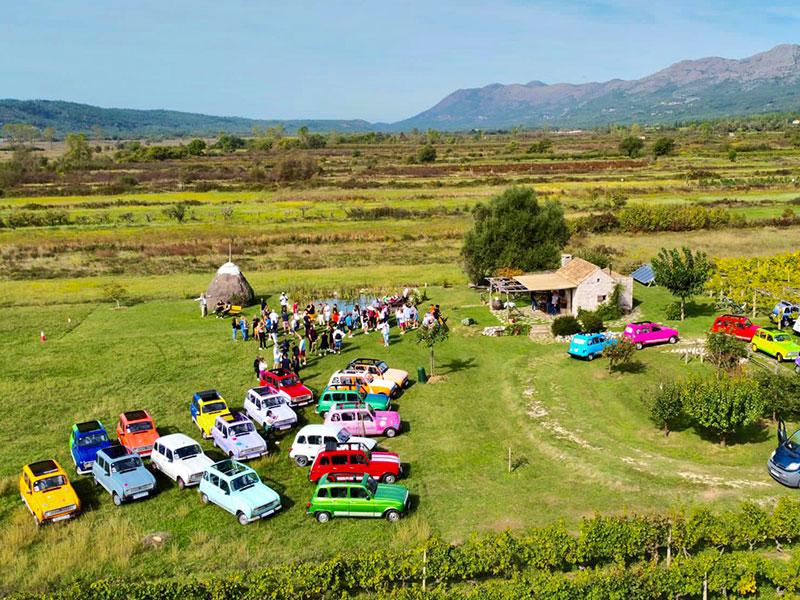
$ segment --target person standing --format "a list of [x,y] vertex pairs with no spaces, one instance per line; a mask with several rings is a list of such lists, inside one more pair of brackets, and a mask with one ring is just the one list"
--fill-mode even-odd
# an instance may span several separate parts
[[263,361],[262,355],[259,353],[255,359],[253,364],[254,368],[255,375],[260,378],[261,374],[260,369],[261,362]]
[[332,331],[333,347],[333,352],[336,354],[341,354],[342,347],[343,343],[344,334],[342,330],[337,328]]
[[323,314],[324,324],[327,325],[330,323],[332,315],[332,311],[330,305],[326,302],[323,307],[323,311],[322,312]]
[[285,304],[281,309],[281,319],[283,331],[284,335],[289,333],[289,315]]
[[309,331],[309,336],[308,334],[309,342],[309,353],[316,354],[318,350],[318,346],[319,336],[316,328],[312,326]]
[[297,373],[299,372],[300,368],[299,349],[296,343],[292,341],[291,350],[291,368],[292,372]]
[[269,368],[265,358],[261,358],[259,365],[259,371],[258,375],[260,384],[264,381],[265,377],[265,373]]
[[405,325],[404,308],[401,304],[396,310],[395,315],[397,324],[399,328],[401,336],[405,331]]
[[207,316],[208,312],[208,307],[206,298],[205,293],[201,293],[199,298],[197,299],[200,303],[201,318]]
[[259,342],[262,350],[267,350],[266,331],[266,323],[262,320],[259,325],[260,325],[259,334]]
[[260,310],[262,314],[262,316],[265,311],[267,306],[266,302],[263,297],[260,300]]
[[243,339],[246,342],[248,339],[248,324],[247,320],[245,316],[242,316],[241,320],[240,321],[240,326]]
[[275,369],[280,368],[282,354],[279,346],[276,342],[273,347],[273,368]]
[[345,318],[345,323],[348,333],[348,337],[351,338],[353,337],[354,321],[352,314],[348,313]]
[[329,331],[331,327],[328,325],[325,330],[324,329],[320,336],[319,354],[324,355],[328,353],[330,349],[330,335]]
[[279,300],[281,308],[282,309],[286,309],[288,306],[288,296],[286,292],[282,292],[280,296],[280,300]]
[[560,311],[560,299],[558,291],[553,291],[551,302],[552,304],[553,315],[558,315]]
[[381,327],[381,330],[383,334],[384,343],[384,347],[389,347],[390,327],[389,323],[387,318],[383,323]]
[[275,424],[277,420],[271,410],[268,410],[264,422],[264,429],[267,443],[274,441],[274,434]]
[[233,340],[236,341],[237,337],[236,338],[237,331],[239,327],[239,324],[236,318],[237,317],[233,317],[231,321],[232,328]]
[[306,361],[306,353],[307,345],[308,341],[306,336],[300,336],[299,349],[299,359],[301,362],[302,366],[306,366],[307,362]]

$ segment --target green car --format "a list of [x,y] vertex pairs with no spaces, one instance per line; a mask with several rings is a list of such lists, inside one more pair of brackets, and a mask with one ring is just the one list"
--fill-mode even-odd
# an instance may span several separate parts
[[760,328],[756,332],[752,339],[751,347],[753,352],[760,351],[772,356],[779,362],[786,360],[794,361],[800,354],[800,347],[793,341],[792,336],[785,332],[774,328]]
[[363,388],[356,390],[352,389],[350,385],[329,385],[323,392],[320,397],[316,410],[317,413],[324,416],[336,404],[346,402],[360,402],[368,404],[375,410],[389,410],[390,406],[390,400],[388,396],[384,394],[366,394]]
[[307,514],[312,515],[321,523],[327,523],[333,516],[342,517],[382,517],[391,522],[396,522],[407,513],[409,506],[409,493],[406,487],[400,485],[378,483],[368,475],[363,475],[360,480],[353,481],[353,473],[333,473],[321,478],[307,507]]

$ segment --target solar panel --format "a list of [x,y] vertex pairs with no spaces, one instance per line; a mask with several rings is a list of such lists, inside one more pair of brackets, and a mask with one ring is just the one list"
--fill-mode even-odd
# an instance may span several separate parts
[[45,474],[57,471],[57,467],[56,463],[52,460],[49,459],[29,464],[29,468],[34,476],[34,477],[38,477]]
[[142,410],[136,410],[132,411],[128,411],[124,413],[125,418],[129,421],[134,421],[141,420],[147,418],[147,413]]
[[654,281],[654,273],[652,267],[650,263],[643,265],[634,271],[631,276],[634,280],[644,285],[651,285]]
[[102,429],[102,426],[98,420],[94,420],[76,424],[76,428],[79,433],[88,433]]
[[115,444],[103,450],[108,457],[108,458],[112,460],[125,456],[129,454],[129,452],[127,448],[119,444]]

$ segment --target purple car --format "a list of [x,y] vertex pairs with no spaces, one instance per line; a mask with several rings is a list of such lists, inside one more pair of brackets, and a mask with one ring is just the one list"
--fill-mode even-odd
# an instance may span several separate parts
[[228,457],[238,460],[245,460],[259,457],[268,454],[267,444],[256,431],[256,427],[251,420],[241,413],[237,412],[218,416],[211,431],[211,437],[214,445],[221,449]]

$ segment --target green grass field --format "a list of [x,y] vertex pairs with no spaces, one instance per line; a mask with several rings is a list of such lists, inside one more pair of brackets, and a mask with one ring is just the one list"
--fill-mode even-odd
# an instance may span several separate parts
[[[664,436],[649,420],[638,398],[660,382],[708,369],[695,362],[686,365],[664,348],[650,348],[636,355],[642,364],[631,372],[608,374],[604,360],[587,363],[568,359],[565,344],[541,344],[524,337],[488,338],[479,335],[480,327],[498,323],[473,291],[462,287],[428,289],[431,300],[440,303],[454,325],[467,315],[478,321],[474,327],[454,326],[452,338],[437,352],[438,369],[447,381],[410,387],[396,402],[406,427],[396,439],[379,441],[382,447],[399,453],[408,470],[407,484],[413,496],[412,516],[395,527],[383,521],[336,520],[323,527],[303,512],[312,487],[303,471],[286,457],[293,434],[284,435],[275,455],[253,463],[266,482],[282,494],[285,510],[274,518],[244,528],[220,508],[202,506],[195,490],[180,491],[159,475],[160,492],[155,498],[118,508],[85,477],[73,479],[87,509],[78,520],[37,530],[16,492],[19,469],[25,463],[52,456],[71,468],[67,438],[72,422],[98,417],[112,430],[121,410],[148,408],[162,433],[180,431],[199,438],[187,411],[192,392],[216,387],[235,408],[241,406],[247,388],[255,384],[251,364],[256,351],[253,343],[232,342],[228,320],[200,319],[195,301],[153,299],[118,310],[81,299],[66,305],[59,298],[45,306],[10,306],[0,327],[4,355],[0,359],[0,391],[5,409],[0,417],[5,444],[0,459],[0,592],[24,589],[44,590],[98,577],[170,578],[327,557],[343,550],[404,545],[437,532],[451,541],[463,540],[477,532],[518,528],[563,519],[572,527],[592,512],[657,511],[694,506],[733,507],[746,498],[770,504],[787,491],[770,480],[763,465],[774,445],[771,426],[754,427],[725,448],[691,428]],[[417,365],[427,365],[427,350],[394,331],[390,348],[383,350],[376,334],[349,339],[343,355],[314,359],[300,376],[318,394],[332,372],[356,356],[375,355],[415,375]],[[700,301],[680,328],[685,338],[699,338],[711,323],[713,308]],[[669,298],[663,291],[637,287],[636,297],[643,314],[659,319]],[[167,532],[170,538],[156,550],[140,544],[146,534]],[[310,408],[301,411],[301,423],[321,421]],[[164,282],[165,289],[178,297],[183,282]],[[38,342],[40,328],[46,331],[47,342]],[[508,473],[508,447],[515,469]],[[215,457],[210,442],[202,446]]]

